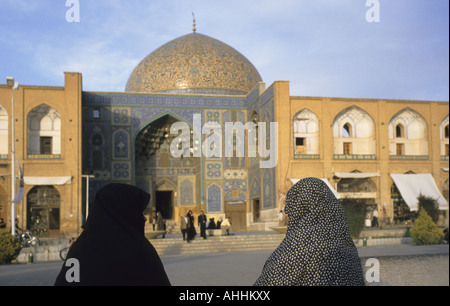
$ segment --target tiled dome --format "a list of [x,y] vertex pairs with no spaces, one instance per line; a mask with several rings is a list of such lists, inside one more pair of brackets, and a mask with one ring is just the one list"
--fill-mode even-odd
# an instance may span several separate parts
[[157,49],[144,58],[134,70],[129,78],[125,91],[128,92],[149,93],[155,92],[176,93],[214,94],[240,95],[247,94],[257,83],[262,81],[260,74],[249,60],[236,50],[224,43],[208,36],[194,32],[171,41]]

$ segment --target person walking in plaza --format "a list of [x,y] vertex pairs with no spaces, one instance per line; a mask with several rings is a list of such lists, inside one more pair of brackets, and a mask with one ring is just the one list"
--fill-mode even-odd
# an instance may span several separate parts
[[150,214],[151,221],[149,222],[151,222],[153,231],[157,230],[156,229],[156,219],[153,212]]
[[[189,221],[187,215],[187,213],[185,213],[184,216],[181,216],[180,221],[180,227],[183,237],[183,241],[187,240],[186,239],[187,234],[189,225]],[[189,242],[189,238],[187,241]]]
[[378,218],[379,214],[378,213],[378,209],[376,205],[373,210],[372,217],[372,227],[374,227],[378,228],[379,224],[378,226]]
[[[67,257],[55,281],[55,286],[167,286],[171,285],[159,256],[155,249],[143,233],[146,220],[143,213],[149,202],[150,194],[134,186],[123,184],[109,184],[98,191],[95,196],[94,203],[90,206],[89,215],[84,230],[70,249]],[[74,272],[74,268],[78,268],[78,280],[70,277]]]
[[206,232],[206,225],[207,219],[206,214],[205,216],[203,209],[198,217],[198,224],[200,228],[200,236],[204,238],[205,239],[207,239]]
[[197,234],[195,227],[195,223],[194,222],[195,218],[193,213],[190,209],[187,215],[188,221],[189,222],[188,225],[187,236],[188,242],[189,242],[195,239],[195,237]]
[[161,212],[158,211],[156,214],[156,218],[157,228],[158,231],[164,231],[163,235],[162,233],[162,238],[165,238],[165,232],[166,228],[165,221],[161,213]]
[[345,212],[342,206],[329,188],[320,178],[305,178],[296,183],[287,193],[285,211],[288,217],[287,233],[285,238],[280,245],[268,258],[259,277],[255,282],[254,286],[285,286],[289,285],[324,286],[364,286],[363,272],[358,252],[351,236]]

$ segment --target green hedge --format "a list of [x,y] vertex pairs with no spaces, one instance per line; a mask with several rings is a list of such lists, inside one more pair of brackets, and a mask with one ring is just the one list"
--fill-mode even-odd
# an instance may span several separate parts
[[421,208],[419,212],[419,215],[415,222],[414,226],[411,230],[411,235],[413,242],[419,245],[425,245],[438,244],[442,243],[444,236],[443,231],[436,226],[432,219],[428,214],[425,209]]
[[0,230],[0,264],[8,264],[18,256],[20,252],[22,247],[20,242],[16,240],[14,236],[6,230]]

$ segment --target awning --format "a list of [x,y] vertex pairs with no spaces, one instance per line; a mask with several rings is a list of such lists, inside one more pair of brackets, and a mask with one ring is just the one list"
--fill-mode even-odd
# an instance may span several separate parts
[[56,177],[30,177],[25,176],[24,179],[24,183],[27,185],[60,185],[71,184],[72,178],[72,176]]
[[[340,197],[339,193],[332,187],[328,180],[329,179],[323,178],[320,179],[323,181],[324,181],[333,193],[338,200]],[[290,179],[291,181],[294,185],[299,181],[301,180],[299,179]]]
[[409,207],[411,211],[418,211],[418,198],[421,193],[424,196],[430,197],[437,200],[439,205],[440,210],[448,210],[447,202],[444,198],[439,191],[431,174],[390,174],[394,182],[402,197],[406,203]]
[[337,172],[334,174],[336,177],[343,178],[364,178],[377,177],[381,176],[379,172],[375,173],[352,173],[354,172],[348,173]]

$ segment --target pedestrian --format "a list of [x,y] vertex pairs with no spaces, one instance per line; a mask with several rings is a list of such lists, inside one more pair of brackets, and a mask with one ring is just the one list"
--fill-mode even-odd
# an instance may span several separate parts
[[205,216],[203,209],[200,213],[200,215],[198,217],[198,226],[200,227],[200,231],[201,235],[199,235],[205,239],[207,239],[206,232],[206,225],[207,219],[206,214]]
[[378,218],[379,214],[378,213],[378,209],[376,205],[373,211],[372,218],[372,227],[374,227],[378,228]]
[[220,217],[217,222],[216,227],[216,229],[221,229],[221,223],[223,222],[222,217]]
[[5,223],[3,218],[0,218],[0,229],[6,229],[6,223]]
[[188,242],[189,242],[195,239],[195,237],[197,234],[194,222],[195,218],[193,213],[190,209],[187,215],[189,224],[188,225],[187,236]]
[[160,231],[164,231],[163,235],[162,233],[162,238],[165,238],[165,232],[166,228],[165,224],[165,220],[162,215],[161,212],[157,212],[156,214],[156,218],[157,230]]
[[221,222],[221,228],[226,230],[226,235],[231,235],[231,219],[232,218],[229,217],[225,218],[225,220]]
[[209,222],[207,225],[207,229],[216,229],[217,227],[216,228],[215,218],[211,218],[210,217]]
[[[185,214],[180,218],[180,227],[183,237],[183,241],[187,240],[186,239],[189,223],[188,216],[187,218],[187,213],[183,213]],[[189,242],[189,238],[187,241]]]
[[155,231],[156,221],[156,217],[155,219],[154,213],[151,213],[151,219],[153,231]]
[[[143,213],[149,202],[150,195],[144,191],[134,186],[123,184],[110,184],[97,191],[93,204],[90,208],[89,215],[83,232],[70,249],[67,258],[60,271],[55,282],[55,286],[146,286],[150,285],[157,286],[170,286],[170,282],[158,254],[144,234],[144,228],[146,220]],[[78,279],[69,276],[77,274],[78,270]]]
[[342,206],[328,187],[321,179],[313,178],[307,178],[299,181],[287,192],[285,211],[288,217],[287,233],[285,238],[277,249],[270,255],[265,264],[261,274],[254,285],[259,286],[312,285],[324,286],[329,285],[341,286],[348,285],[364,285],[363,272],[356,247],[351,237],[346,215]]
[[19,219],[17,217],[15,220],[15,229],[17,233],[17,230],[23,231],[21,227],[20,229],[19,223]]

